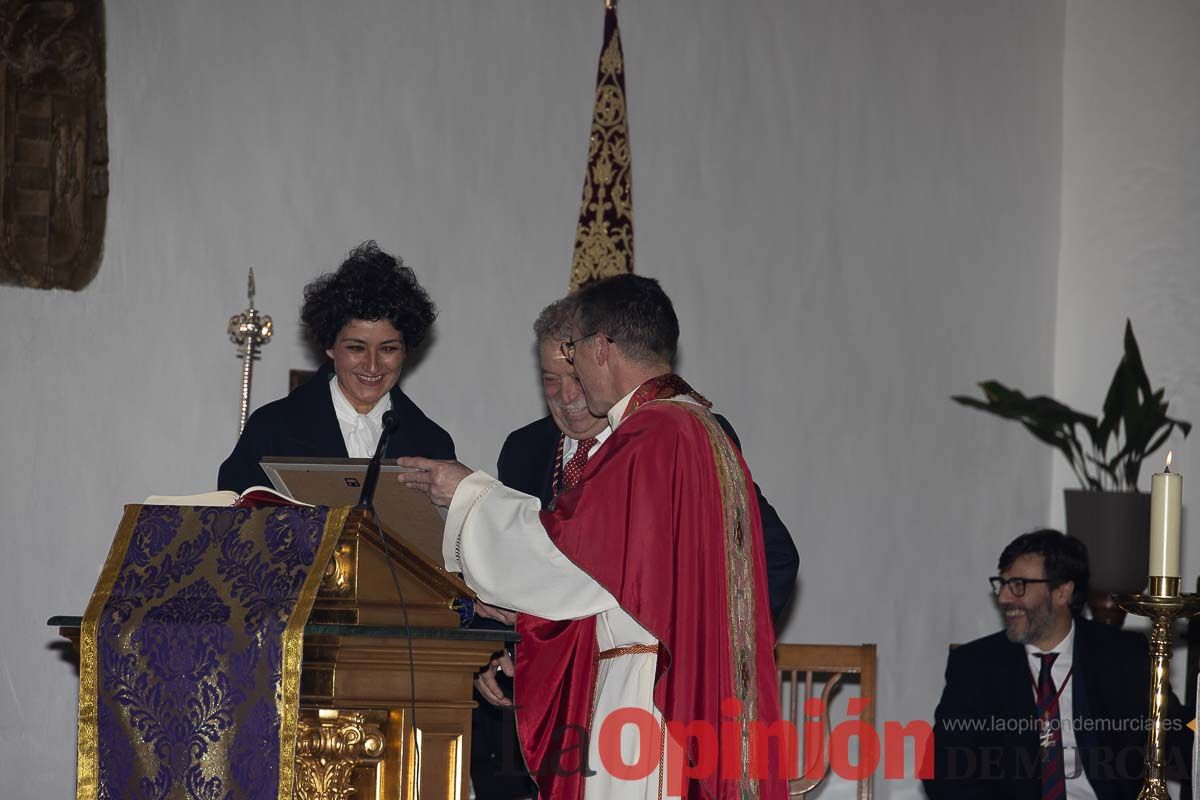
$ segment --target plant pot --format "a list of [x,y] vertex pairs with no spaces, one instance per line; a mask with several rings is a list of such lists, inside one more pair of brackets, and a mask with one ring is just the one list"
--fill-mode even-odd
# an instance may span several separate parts
[[1150,495],[1138,492],[1097,492],[1069,489],[1064,491],[1067,533],[1083,542],[1088,549],[1091,593],[1088,602],[1096,619],[1118,625],[1123,624],[1125,615],[1111,603],[1111,594],[1141,592],[1147,583],[1149,543]]

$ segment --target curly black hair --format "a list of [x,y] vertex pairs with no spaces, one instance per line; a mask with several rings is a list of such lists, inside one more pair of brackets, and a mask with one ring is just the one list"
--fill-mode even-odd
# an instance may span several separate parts
[[436,308],[410,268],[401,260],[383,252],[372,239],[355,247],[336,271],[324,274],[305,286],[300,318],[313,344],[323,351],[332,348],[342,327],[354,320],[387,320],[401,333],[406,352],[412,352],[425,338],[437,315]]

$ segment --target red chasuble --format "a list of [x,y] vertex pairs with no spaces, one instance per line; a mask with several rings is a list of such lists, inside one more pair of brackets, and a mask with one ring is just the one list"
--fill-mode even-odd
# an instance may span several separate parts
[[[635,394],[620,425],[588,463],[579,486],[559,496],[553,509],[541,512],[541,520],[555,546],[615,597],[621,607],[659,641],[653,702],[666,721],[686,724],[704,720],[716,731],[731,725],[738,735],[720,737],[717,763],[739,767],[688,782],[688,798],[786,798],[785,773],[775,748],[748,766],[751,722],[764,729],[779,720],[780,712],[760,519],[749,472],[737,450],[708,411],[709,404],[675,375],[665,375],[645,383]],[[516,691],[518,729],[526,760],[543,794],[555,800],[581,799],[585,782],[577,768],[587,749],[580,731],[598,732],[601,720],[590,720],[597,669],[595,618],[553,622],[521,613],[517,626],[521,639]],[[697,763],[697,741],[683,741],[689,763]],[[739,702],[740,717],[731,716],[722,701]],[[688,394],[703,404],[667,400],[678,394]]]

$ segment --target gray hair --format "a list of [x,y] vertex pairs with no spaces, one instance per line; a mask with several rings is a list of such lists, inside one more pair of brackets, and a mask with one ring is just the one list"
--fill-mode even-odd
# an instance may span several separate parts
[[574,296],[568,296],[554,302],[544,308],[540,313],[533,325],[533,331],[539,344],[544,341],[567,341],[570,337],[576,309],[576,305]]

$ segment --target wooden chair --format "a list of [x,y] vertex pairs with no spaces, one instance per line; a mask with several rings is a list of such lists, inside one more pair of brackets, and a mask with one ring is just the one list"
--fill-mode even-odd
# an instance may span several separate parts
[[[872,728],[875,722],[876,674],[876,645],[779,644],[776,649],[777,668],[780,675],[781,700],[784,704],[783,717],[796,725],[802,773],[804,770],[804,710],[808,701],[814,697],[814,689],[818,686],[823,709],[821,723],[824,729],[824,741],[828,747],[832,725],[830,715],[831,701],[846,675],[858,675],[860,687],[859,695],[866,702],[857,718]],[[819,776],[803,775],[789,782],[789,796],[803,797],[817,788],[828,776],[829,762],[824,756]],[[873,774],[868,774],[858,781],[857,800],[871,800],[873,793]]]

